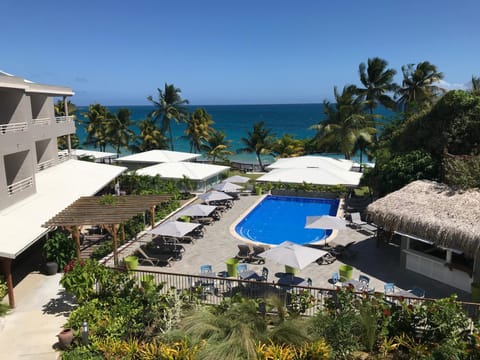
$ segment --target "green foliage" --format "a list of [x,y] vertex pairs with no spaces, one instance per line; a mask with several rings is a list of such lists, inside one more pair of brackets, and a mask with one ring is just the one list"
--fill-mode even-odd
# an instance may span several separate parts
[[480,188],[480,156],[456,157],[445,156],[443,161],[444,177],[445,183],[462,189],[475,188]]
[[438,173],[438,165],[429,154],[420,150],[416,150],[409,153],[394,156],[386,162],[377,162],[375,168],[366,170],[362,183],[366,184],[375,189],[381,195],[383,195],[399,189],[409,183],[416,180],[425,179],[436,180]]
[[53,261],[57,263],[60,268],[64,267],[71,259],[75,257],[76,250],[75,243],[67,231],[57,230],[50,234],[43,247],[44,254],[47,261]]
[[0,276],[0,301],[6,296],[8,292],[8,288],[5,280],[3,276],[1,274]]
[[113,250],[113,241],[111,240],[107,240],[109,241],[105,241],[93,250],[91,257],[92,259],[99,260],[103,259],[106,255],[110,254]]
[[253,125],[253,130],[247,132],[248,137],[242,137],[240,140],[244,147],[237,149],[237,153],[255,153],[259,164],[262,171],[264,170],[263,164],[261,160],[261,155],[269,154],[272,152],[273,140],[274,135],[271,129],[265,127],[264,121],[260,121]]

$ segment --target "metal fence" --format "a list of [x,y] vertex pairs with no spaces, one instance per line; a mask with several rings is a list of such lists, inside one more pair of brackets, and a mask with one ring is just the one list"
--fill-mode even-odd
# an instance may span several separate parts
[[[309,286],[286,286],[273,282],[267,282],[236,279],[222,276],[208,276],[137,270],[130,270],[129,275],[136,280],[138,286],[143,286],[151,280],[155,285],[163,284],[162,292],[166,293],[173,288],[177,291],[183,291],[184,294],[194,296],[205,304],[218,305],[226,298],[239,294],[245,297],[255,299],[263,299],[274,296],[278,297],[289,310],[308,316],[312,316],[320,310],[324,309],[328,299],[335,301],[337,297],[337,287],[333,285],[329,288],[321,288]],[[373,293],[367,293],[357,292],[358,296],[382,296],[393,305],[402,301],[408,304],[434,300],[436,299],[399,296],[393,294]],[[458,301],[471,319],[478,319],[480,303]]]

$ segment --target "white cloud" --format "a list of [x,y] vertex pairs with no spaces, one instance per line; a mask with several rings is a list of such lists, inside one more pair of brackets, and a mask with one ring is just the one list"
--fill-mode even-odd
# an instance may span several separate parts
[[466,90],[471,88],[471,82],[465,83],[467,84],[454,83],[450,83],[443,80],[440,80],[436,83],[438,83],[438,86],[448,91],[453,90]]

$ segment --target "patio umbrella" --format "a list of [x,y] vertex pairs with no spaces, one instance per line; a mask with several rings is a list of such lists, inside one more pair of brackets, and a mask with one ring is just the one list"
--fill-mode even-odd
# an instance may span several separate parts
[[196,204],[187,207],[177,213],[177,215],[182,216],[198,216],[202,217],[209,216],[216,208],[216,206],[204,205],[200,204]]
[[237,192],[243,187],[229,182],[222,182],[214,185],[213,184],[213,189],[218,191],[227,192]]
[[178,237],[184,236],[190,232],[197,227],[201,225],[197,223],[191,223],[176,221],[169,221],[163,223],[148,232],[151,234],[167,236]]
[[259,254],[259,256],[277,263],[289,266],[290,267],[298,269],[302,269],[323,256],[328,253],[325,251],[296,244],[289,241],[285,241],[279,245],[264,252]]
[[249,181],[250,179],[250,178],[238,175],[233,175],[235,176],[228,177],[228,178],[224,180],[224,182],[237,183],[245,183]]
[[198,196],[201,199],[205,202],[216,201],[226,200],[233,199],[232,197],[227,194],[223,192],[213,190],[202,194]]
[[327,215],[320,216],[307,216],[306,219],[305,229],[336,229],[341,230],[346,229],[346,223],[344,219],[338,217]]

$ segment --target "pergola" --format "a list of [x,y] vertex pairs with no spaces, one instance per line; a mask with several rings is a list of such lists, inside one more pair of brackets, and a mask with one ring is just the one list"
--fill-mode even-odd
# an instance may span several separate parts
[[148,210],[151,210],[151,224],[153,229],[155,223],[154,212],[156,206],[169,200],[172,195],[129,195],[125,196],[112,196],[108,198],[96,196],[82,197],[77,200],[45,223],[43,227],[52,227],[56,226],[66,228],[71,232],[76,244],[77,258],[80,258],[80,226],[87,225],[102,225],[106,227],[111,234],[113,241],[114,263],[118,265],[117,240],[117,233],[119,225],[135,216]]

